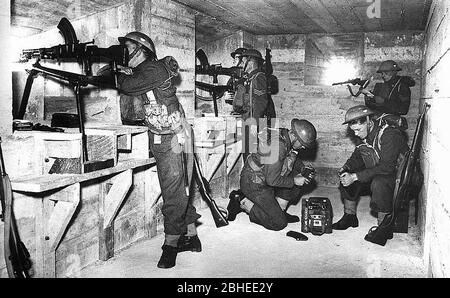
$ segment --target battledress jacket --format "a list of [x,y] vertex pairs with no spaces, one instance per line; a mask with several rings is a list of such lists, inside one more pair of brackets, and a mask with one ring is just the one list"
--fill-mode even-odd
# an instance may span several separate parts
[[[249,79],[243,85],[239,85],[237,90],[233,104],[234,111],[243,114],[242,118],[246,120],[251,117],[251,112],[253,112],[253,119],[259,119],[264,118],[268,105],[270,104],[267,92],[267,81],[265,73],[262,70],[258,69],[253,71],[248,75]],[[250,108],[250,97],[251,96],[252,105]]]
[[[289,137],[289,130],[282,128],[283,129],[266,129],[258,135],[259,143],[258,152],[251,154],[249,164],[255,172],[260,173],[260,182],[270,187],[289,188],[294,187],[294,176],[291,174],[295,163],[297,159],[297,152],[293,150],[292,144]],[[277,139],[279,142],[268,141],[267,136],[267,130],[271,130],[271,139],[273,140]],[[303,163],[300,164],[304,167]]]
[[411,100],[411,92],[410,87],[416,86],[414,79],[408,76],[395,76],[388,82],[376,84],[372,93],[376,96],[372,99],[366,96],[365,101],[367,106],[381,114],[406,115],[409,111]]
[[[178,64],[173,57],[166,57],[157,61],[146,60],[134,68],[132,75],[119,74],[118,79],[118,83],[121,94],[121,109],[122,119],[138,121],[142,120],[146,121],[150,131],[156,134],[166,134],[175,133],[182,118],[184,119],[184,111],[176,95],[176,87],[173,87],[172,78],[178,75]],[[149,92],[153,91],[156,102],[150,105]]]
[[[375,176],[379,175],[394,176],[396,172],[400,157],[409,150],[405,136],[402,133],[399,129],[388,126],[384,127],[375,126],[364,141],[360,141],[352,155],[345,164],[343,168],[352,172],[356,172],[359,181],[365,183],[370,182]],[[377,160],[370,165],[371,162],[368,162],[363,149],[367,145],[376,151]]]

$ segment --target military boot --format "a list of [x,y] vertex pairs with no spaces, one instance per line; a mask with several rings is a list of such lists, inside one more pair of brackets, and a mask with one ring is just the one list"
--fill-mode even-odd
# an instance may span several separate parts
[[178,252],[190,251],[193,252],[200,252],[202,251],[202,247],[201,242],[198,236],[199,235],[191,236],[183,235],[179,238],[178,245]]
[[159,261],[157,265],[158,268],[161,268],[166,269],[174,267],[176,263],[176,259],[178,251],[178,249],[179,248],[168,245],[163,245],[162,248],[163,252]]
[[386,244],[387,240],[393,239],[393,234],[392,227],[386,227],[379,226],[375,227],[372,227],[367,234],[364,239],[369,242],[383,246]]
[[350,214],[344,213],[343,217],[337,222],[332,225],[332,229],[335,230],[346,230],[351,227],[355,228],[359,226],[359,222],[357,216],[354,214]]
[[300,221],[300,218],[298,216],[292,215],[286,212],[285,211],[285,216],[288,223],[296,223]]
[[[387,240],[393,239],[393,227],[390,223],[392,215],[388,214],[383,214],[380,216],[380,212],[379,214],[379,225],[376,227],[372,227],[367,234],[364,239],[369,242],[383,246],[386,244]],[[383,219],[381,221],[380,217]]]

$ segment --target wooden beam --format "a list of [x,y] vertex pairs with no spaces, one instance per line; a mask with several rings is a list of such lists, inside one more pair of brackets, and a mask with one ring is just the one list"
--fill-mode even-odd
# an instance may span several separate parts
[[46,175],[18,178],[11,181],[13,191],[24,192],[39,193],[64,187],[75,183],[79,183],[114,174],[122,172],[126,170],[144,166],[150,166],[156,163],[154,158],[149,159],[135,159],[119,162],[115,167],[83,174],[62,174]]
[[57,201],[53,208],[51,215],[48,221],[48,240],[50,244],[50,250],[55,251],[60,242],[65,231],[80,201],[80,185],[81,184],[77,183],[70,186],[47,198],[48,200]]
[[106,196],[104,202],[104,217],[103,228],[110,226],[116,215],[132,184],[132,170],[130,169],[119,174],[112,179],[112,186]]
[[45,277],[54,278],[56,275],[56,269],[55,265],[56,259],[56,250],[68,225],[76,210],[80,200],[80,183],[75,183],[58,192],[54,193],[35,202],[35,211],[36,219],[35,223],[36,251],[36,255],[35,268],[37,277]]

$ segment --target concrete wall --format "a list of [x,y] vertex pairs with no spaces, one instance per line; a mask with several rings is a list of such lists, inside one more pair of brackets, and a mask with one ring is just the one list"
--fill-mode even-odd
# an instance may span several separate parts
[[[213,63],[221,63],[227,66],[231,62],[229,54],[238,46],[245,44],[252,45],[264,54],[266,48],[272,49],[272,58],[274,73],[278,78],[280,92],[273,97],[278,117],[282,126],[289,126],[291,119],[295,117],[308,119],[318,128],[318,139],[319,147],[316,156],[312,157],[319,172],[318,178],[321,185],[337,185],[336,170],[341,167],[353,150],[353,146],[346,134],[346,127],[341,125],[347,109],[355,105],[361,104],[365,101],[362,96],[357,99],[351,97],[345,86],[336,87],[320,85],[305,85],[306,55],[306,42],[308,38],[314,39],[328,37],[322,34],[308,35],[296,34],[260,36],[253,36],[243,33],[238,33],[202,48]],[[421,85],[422,51],[423,34],[419,32],[394,32],[392,33],[368,33],[359,35],[364,48],[362,67],[359,71],[360,77],[369,77],[374,73],[381,62],[388,59],[394,59],[405,69],[401,74],[414,77],[418,85],[412,89],[412,103],[409,115],[410,130],[409,135],[413,134],[418,113]],[[348,79],[343,72],[342,81]],[[248,36],[244,41],[243,36]]]
[[[0,136],[11,134],[12,130],[12,96],[10,60],[11,56],[9,51],[3,51],[3,53],[0,57],[0,80],[3,82],[0,85],[0,124]],[[10,40],[10,1],[6,0],[2,0],[0,3],[4,8],[0,13],[0,38],[3,44],[9,44]]]
[[[83,42],[94,39],[96,45],[104,47],[119,43],[116,38],[130,31],[139,30],[151,36],[155,44],[159,58],[169,55],[174,56],[178,61],[182,70],[177,93],[188,117],[192,117],[194,113],[195,25],[194,11],[169,0],[133,0],[108,10],[72,21],[79,40]],[[78,270],[98,260],[98,223],[99,181],[81,184],[81,202],[56,252],[56,268],[58,277],[76,276]],[[139,169],[133,173],[133,184],[115,220],[114,226],[115,250],[120,250],[145,237],[153,236],[161,230],[162,216],[160,209],[162,200],[154,206],[149,214],[144,198],[145,181],[143,169]],[[54,105],[63,108],[70,102],[74,102],[73,93],[71,89],[51,81],[41,78],[33,89],[27,117],[41,122],[44,117],[44,102],[52,99]],[[92,90],[90,95],[86,97],[87,106],[86,113],[88,120],[112,123],[119,119],[118,102],[118,93],[113,90]],[[26,169],[32,170],[33,164],[31,156],[22,156],[16,148],[22,148],[22,152],[32,151],[33,139],[10,139],[4,150],[6,169],[12,178],[26,174]],[[33,205],[30,199],[16,194],[15,199],[15,210],[22,238],[34,257],[36,250],[34,240],[34,222]],[[28,47],[46,47],[64,42],[56,28],[52,30],[27,38],[24,44]],[[79,72],[78,64],[61,63],[61,65],[54,64],[51,66]],[[0,258],[0,276],[5,276],[3,257]],[[101,112],[98,116],[92,116],[94,111]],[[150,235],[145,234],[150,230]]]
[[450,191],[450,185],[448,181],[448,170],[450,166],[450,134],[448,130],[448,120],[450,108],[450,87],[448,83],[450,64],[450,40],[449,36],[450,26],[450,16],[446,13],[450,8],[450,2],[441,0],[433,1],[427,26],[424,52],[425,56],[423,71],[423,97],[422,102],[428,102],[431,106],[426,121],[426,133],[424,137],[422,152],[422,166],[425,177],[425,183],[421,198],[421,210],[420,217],[425,263],[429,265],[429,275],[435,277],[450,277],[450,203],[448,199]]

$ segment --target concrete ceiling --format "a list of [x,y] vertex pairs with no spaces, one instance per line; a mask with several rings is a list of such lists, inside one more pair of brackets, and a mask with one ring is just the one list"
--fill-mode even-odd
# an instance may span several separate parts
[[425,30],[431,0],[379,0],[381,14],[381,18],[369,18],[367,12],[371,4],[366,0],[201,0],[175,0],[205,14],[197,19],[197,33],[201,34],[204,40],[213,39],[222,34],[223,23],[233,24],[233,29],[238,28],[258,35],[281,34],[364,32],[410,30]]
[[[214,40],[229,35],[237,30],[244,30],[257,35],[304,33],[328,33],[386,31],[409,30],[424,30],[431,0],[379,0],[381,9],[381,18],[369,18],[366,13],[370,5],[366,0],[176,0],[174,1],[188,6],[199,12],[197,16],[197,38],[203,41]],[[125,0],[44,0],[37,1],[21,0],[11,0],[11,22],[13,29],[21,27],[23,34],[33,34],[57,25],[61,17],[65,16],[71,19],[94,13],[125,2]]]

